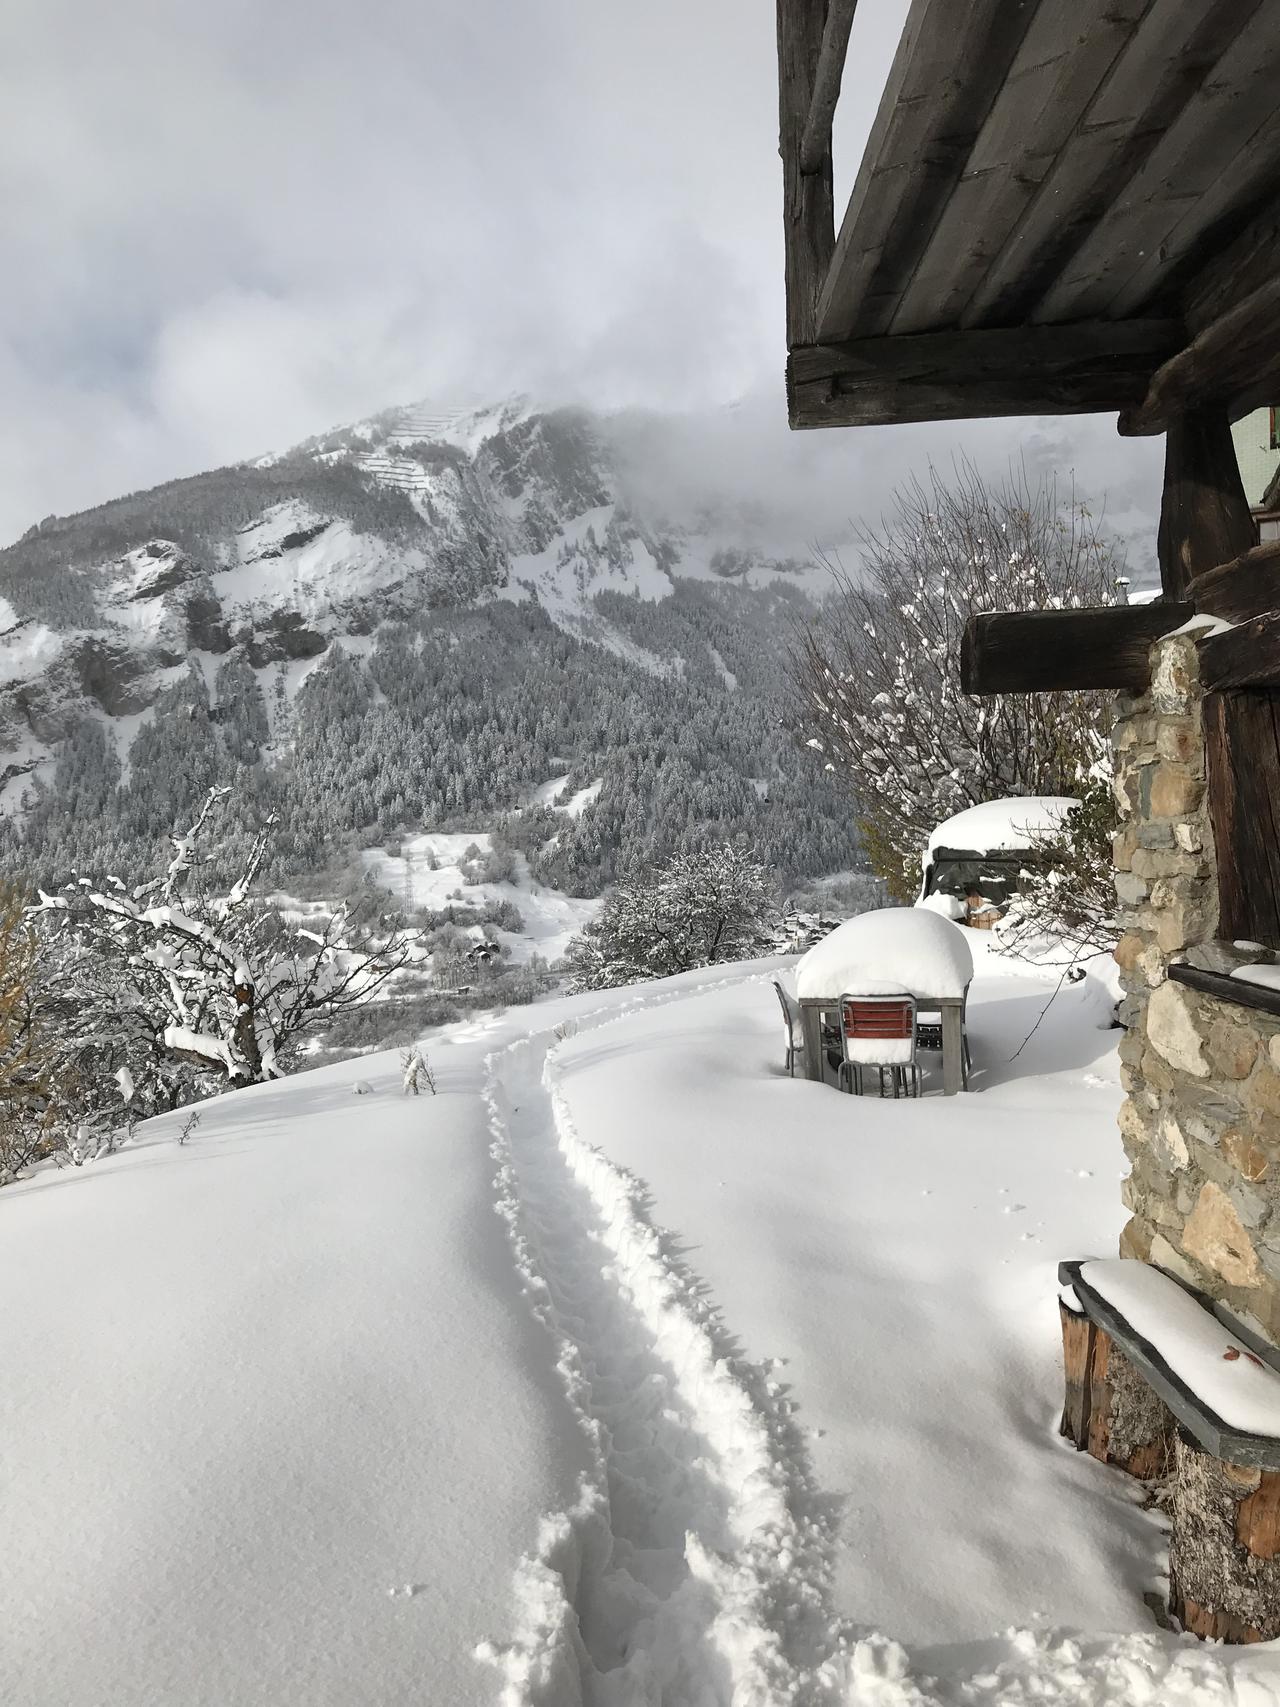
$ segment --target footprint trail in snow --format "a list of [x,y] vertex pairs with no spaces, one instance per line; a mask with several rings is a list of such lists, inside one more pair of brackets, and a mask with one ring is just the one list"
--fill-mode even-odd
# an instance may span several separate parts
[[554,1337],[567,1396],[591,1445],[594,1468],[573,1512],[545,1520],[538,1556],[521,1566],[517,1584],[520,1631],[510,1647],[480,1651],[503,1672],[505,1701],[563,1707],[697,1707],[720,1702],[799,1704],[828,1699],[815,1678],[832,1633],[828,1589],[833,1515],[815,1495],[802,1436],[783,1390],[742,1358],[697,1279],[681,1263],[670,1238],[651,1223],[645,1187],[577,1135],[558,1087],[551,1039],[534,1037],[489,1058],[488,1090],[500,1203],[533,1307]]

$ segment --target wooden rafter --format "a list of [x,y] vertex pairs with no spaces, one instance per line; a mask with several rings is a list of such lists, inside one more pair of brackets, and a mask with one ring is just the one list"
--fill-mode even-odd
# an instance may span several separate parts
[[800,170],[807,174],[821,171],[831,151],[833,117],[839,97],[845,61],[857,0],[828,0],[818,59],[814,75],[809,107],[800,142]]
[[[1270,332],[1280,306],[1280,219],[1273,213],[1280,184],[1280,137],[1272,96],[1280,70],[1280,5],[1260,0],[949,0],[913,0],[845,217],[836,234],[831,196],[831,127],[856,0],[778,0],[781,135],[787,232],[788,334],[794,426],[823,426],[1092,409],[1124,411],[1123,432],[1157,433],[1179,414],[1219,404],[1235,416],[1280,391],[1280,358]],[[1165,348],[1119,348],[1109,380],[1087,343],[1098,327],[1178,327]],[[1043,384],[1029,367],[1005,371],[986,338],[1041,329],[1054,334],[1037,346]],[[950,337],[951,371],[922,371],[922,344],[892,356],[878,344]],[[1081,352],[1075,372],[1061,350]]]
[[826,0],[777,0],[780,150],[783,167],[787,327],[788,347],[814,342],[817,297],[829,265],[834,237],[834,214],[830,149],[810,171],[802,168],[801,153],[805,129],[812,108],[826,21]]

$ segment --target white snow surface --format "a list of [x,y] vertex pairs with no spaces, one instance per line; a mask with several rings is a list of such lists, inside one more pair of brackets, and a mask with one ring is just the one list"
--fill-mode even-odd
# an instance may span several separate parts
[[[525,924],[523,933],[495,928],[496,939],[509,949],[512,963],[526,962],[535,952],[551,963],[561,958],[570,940],[594,917],[601,904],[598,898],[575,898],[536,882],[523,855],[517,855],[515,881],[467,883],[462,869],[467,847],[474,845],[486,854],[492,845],[488,832],[427,832],[404,839],[396,856],[383,849],[364,850],[361,857],[365,869],[399,901],[439,911],[449,907],[474,909],[477,915],[487,901],[509,901],[518,908]],[[590,788],[579,793],[562,809],[577,815],[594,794]]]
[[1156,1348],[1177,1375],[1228,1425],[1245,1432],[1280,1438],[1280,1373],[1244,1353],[1247,1348],[1175,1282],[1146,1264],[1116,1259],[1096,1259],[1081,1264],[1081,1278],[1124,1316],[1138,1334]]
[[929,838],[928,853],[941,847],[985,853],[1029,850],[1036,846],[1038,839],[1059,832],[1067,815],[1080,803],[1072,797],[1030,796],[993,799],[968,808],[939,824]]
[[1266,988],[1280,989],[1280,965],[1264,963],[1252,963],[1236,968],[1231,974],[1234,978]]
[[802,956],[796,968],[796,993],[801,997],[837,997],[846,993],[868,995],[912,993],[922,997],[960,997],[974,973],[969,931],[929,909],[889,907],[870,911],[845,921]]
[[45,1171],[0,1193],[0,1282],[21,1306],[0,1313],[3,1393],[0,1700],[36,1707],[125,1702],[205,1707],[304,1702],[314,1707],[1015,1707],[1276,1707],[1280,1662],[1274,1647],[1218,1650],[1156,1629],[1141,1597],[1162,1587],[1164,1527],[1135,1488],[1062,1443],[1056,1259],[1113,1245],[1120,1226],[1117,1059],[1082,988],[1066,986],[1014,1061],[1057,981],[981,943],[970,1007],[976,1091],[941,1099],[933,1057],[921,1100],[856,1099],[783,1073],[771,960],[511,1011],[425,1037],[440,1096],[403,1097],[397,1055],[375,1056],[219,1098],[180,1148],[181,1112],[142,1126],[135,1144],[81,1168]]

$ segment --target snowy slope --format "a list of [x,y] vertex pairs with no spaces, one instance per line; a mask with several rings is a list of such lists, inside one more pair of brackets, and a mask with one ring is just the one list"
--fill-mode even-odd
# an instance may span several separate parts
[[967,1098],[860,1102],[784,1076],[771,965],[719,968],[645,988],[556,1001],[428,1039],[441,1096],[402,1099],[392,1058],[361,1063],[368,1095],[353,1096],[350,1065],[220,1100],[181,1149],[174,1116],[152,1123],[131,1150],[79,1170],[45,1173],[0,1194],[0,1280],[22,1306],[0,1315],[0,1365],[6,1370],[0,1603],[13,1610],[0,1646],[0,1699],[37,1707],[66,1703],[503,1703],[540,1707],[979,1707],[1265,1707],[1280,1701],[1280,1663],[1271,1649],[1217,1652],[1155,1630],[1141,1597],[1160,1583],[1162,1531],[1125,1482],[1072,1453],[1055,1434],[1060,1385],[1053,1263],[1059,1255],[1111,1251],[1118,1222],[1115,1058],[1094,1004],[1066,991],[1014,1061],[1056,980],[984,958],[970,1005],[979,1087]]
[[[487,902],[509,902],[519,910],[526,929],[519,933],[495,927],[494,936],[509,949],[511,962],[519,964],[537,954],[551,964],[560,959],[568,944],[597,913],[601,901],[572,897],[532,881],[524,855],[516,855],[516,872],[513,881],[468,883],[463,867],[467,848],[474,846],[487,855],[493,842],[489,833],[452,833],[426,832],[403,840],[398,855],[379,849],[364,850],[361,858],[367,872],[405,906],[435,911],[466,906],[479,912]],[[577,795],[566,810],[582,797]]]

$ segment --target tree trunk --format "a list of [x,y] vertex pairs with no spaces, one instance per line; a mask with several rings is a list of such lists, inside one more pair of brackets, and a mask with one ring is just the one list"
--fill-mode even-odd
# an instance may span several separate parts
[[1080,1449],[1144,1482],[1165,1476],[1172,1461],[1174,1419],[1163,1402],[1104,1331],[1060,1302],[1067,1397],[1060,1431]]
[[1178,1431],[1170,1553],[1170,1609],[1186,1629],[1201,1637],[1240,1643],[1274,1640],[1280,1633],[1280,1474],[1225,1463],[1200,1450]]

